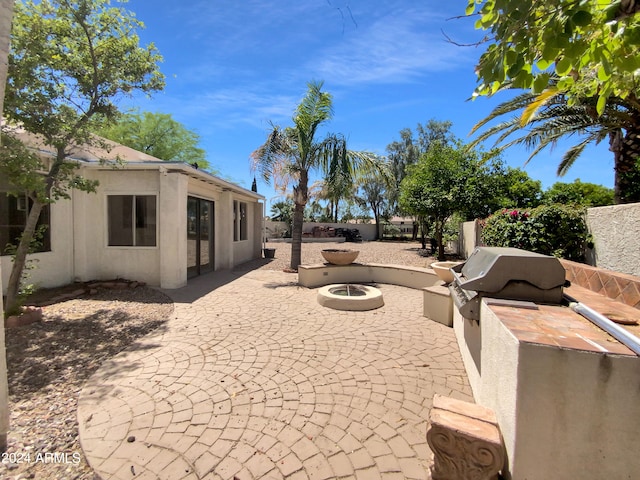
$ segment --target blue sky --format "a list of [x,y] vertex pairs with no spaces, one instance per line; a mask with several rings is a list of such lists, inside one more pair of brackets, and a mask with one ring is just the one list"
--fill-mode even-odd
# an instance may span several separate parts
[[[271,122],[284,126],[291,125],[291,117],[310,80],[324,80],[324,88],[334,96],[334,117],[324,131],[347,135],[350,148],[384,154],[387,145],[398,138],[401,128],[412,128],[431,119],[452,121],[454,135],[467,141],[472,126],[506,97],[484,98],[468,101],[476,84],[474,65],[482,52],[481,48],[456,46],[446,41],[445,34],[459,43],[470,43],[481,37],[470,19],[452,19],[464,14],[465,1],[442,2],[409,0],[280,0],[203,1],[131,0],[125,5],[147,26],[140,34],[142,44],[154,43],[165,59],[160,68],[166,76],[166,89],[149,99],[138,97],[122,102],[121,107],[135,106],[143,111],[166,113],[200,135],[209,161],[223,177],[249,188],[253,177],[248,157],[265,139]],[[542,181],[544,189],[557,181],[572,181],[576,178],[613,187],[613,159],[605,144],[588,150],[565,177],[558,179],[554,173],[564,150],[561,145],[536,157],[525,167],[527,152],[523,150],[507,150],[502,157],[511,166],[524,168],[532,178]],[[258,188],[270,204],[277,193],[258,179]]]

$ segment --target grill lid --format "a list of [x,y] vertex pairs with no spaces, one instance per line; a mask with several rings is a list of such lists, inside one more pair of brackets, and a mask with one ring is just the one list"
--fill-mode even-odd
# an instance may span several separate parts
[[454,267],[462,276],[456,275],[458,284],[463,289],[489,293],[502,291],[509,282],[527,282],[541,290],[548,290],[563,286],[565,282],[565,270],[557,258],[511,247],[477,247],[463,265]]

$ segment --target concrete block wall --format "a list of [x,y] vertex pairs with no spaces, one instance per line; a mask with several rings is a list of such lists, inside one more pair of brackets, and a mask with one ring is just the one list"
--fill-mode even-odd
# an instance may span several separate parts
[[590,232],[593,237],[595,256],[595,266],[640,277],[640,203],[617,205],[591,208],[587,210],[587,224]]
[[[314,226],[318,226],[338,228],[358,229],[364,241],[371,241],[375,239],[376,228],[376,224],[370,224],[334,223],[328,223],[306,222],[303,225],[303,232],[311,232]],[[269,220],[265,220],[265,226],[267,238],[279,238],[283,232],[290,228],[285,222],[276,222]]]

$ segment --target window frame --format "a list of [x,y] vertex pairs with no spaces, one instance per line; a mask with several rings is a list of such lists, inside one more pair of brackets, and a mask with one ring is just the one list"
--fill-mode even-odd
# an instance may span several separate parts
[[[16,223],[9,223],[10,217],[8,216],[5,223],[0,222],[0,228],[7,228],[7,242],[0,246],[0,256],[8,256],[11,254],[5,251],[6,245],[13,243],[15,246],[19,242],[19,238],[11,239],[9,233],[12,228],[21,228],[21,232],[23,232],[33,202],[26,194],[16,195],[12,193],[5,188],[0,188],[0,192],[7,201],[7,210],[9,212],[10,198],[15,199],[15,209],[12,210],[15,215],[18,212],[24,212],[24,223],[20,224]],[[45,232],[42,241],[42,248],[28,253],[31,254],[38,254],[52,252],[51,225],[51,204],[44,204],[37,223],[36,230],[46,225]]]
[[[127,249],[131,248],[140,249],[155,249],[159,248],[159,196],[158,192],[142,192],[138,193],[124,192],[109,192],[105,194],[105,219],[106,223],[105,234],[105,244],[107,249]],[[132,202],[131,217],[131,237],[132,243],[128,245],[111,245],[111,225],[112,221],[110,217],[110,197],[130,197]],[[138,222],[136,197],[153,197],[155,205],[154,218],[149,220],[155,220],[154,231],[154,245],[137,245],[137,238],[136,231]],[[123,221],[121,215],[119,219],[114,219],[114,221],[119,222]]]
[[233,205],[233,241],[238,242],[247,241],[249,237],[248,220],[248,202],[244,202],[239,200],[234,200]]

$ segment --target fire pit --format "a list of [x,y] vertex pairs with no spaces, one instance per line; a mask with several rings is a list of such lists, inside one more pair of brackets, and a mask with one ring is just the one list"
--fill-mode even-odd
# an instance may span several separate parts
[[372,286],[353,284],[335,284],[325,286],[319,289],[317,297],[318,303],[323,306],[337,310],[358,311],[363,311],[375,309],[384,305],[384,301],[380,290]]

